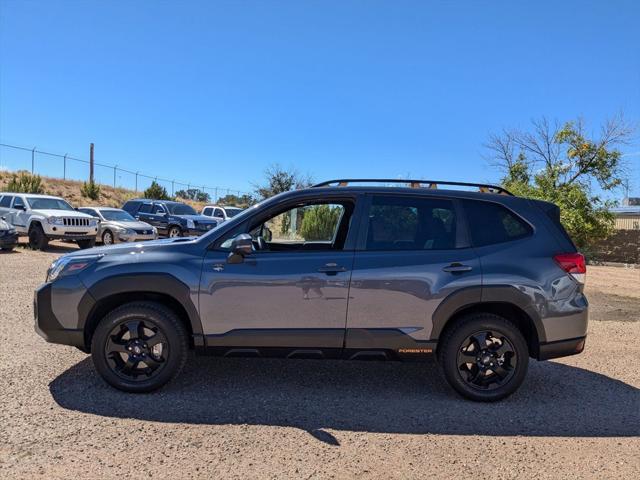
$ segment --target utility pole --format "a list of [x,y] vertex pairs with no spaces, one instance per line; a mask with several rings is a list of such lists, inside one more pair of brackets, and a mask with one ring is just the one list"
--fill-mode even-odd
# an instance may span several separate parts
[[89,181],[92,185],[94,182],[94,144],[90,142],[90,176]]

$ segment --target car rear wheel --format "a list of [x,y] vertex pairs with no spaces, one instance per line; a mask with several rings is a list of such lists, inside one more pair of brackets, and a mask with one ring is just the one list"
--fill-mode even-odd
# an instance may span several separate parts
[[47,246],[49,241],[44,232],[41,225],[37,223],[31,225],[29,229],[28,234],[29,247],[34,250],[44,250]]
[[188,351],[188,337],[186,329],[174,312],[160,304],[149,302],[134,302],[122,306],[112,311],[99,323],[92,340],[92,356],[95,367],[106,382],[118,389],[129,392],[141,393],[156,390],[177,376],[186,362]]
[[169,238],[173,238],[182,236],[182,232],[179,226],[171,226],[168,232],[168,236]]
[[529,357],[527,343],[519,329],[510,321],[497,315],[488,313],[478,313],[463,317],[445,332],[438,355],[446,380],[461,395],[472,400],[489,402],[503,399],[517,390],[522,383],[526,375]]
[[114,238],[113,233],[109,230],[105,230],[105,231],[102,236],[102,241],[104,245],[110,245],[114,244]]

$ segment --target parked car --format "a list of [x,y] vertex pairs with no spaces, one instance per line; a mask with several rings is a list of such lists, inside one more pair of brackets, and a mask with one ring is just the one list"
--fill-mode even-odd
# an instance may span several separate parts
[[180,202],[160,200],[138,199],[128,200],[122,208],[137,219],[148,223],[156,228],[159,235],[170,237],[194,236],[198,236],[208,232],[222,222],[213,218],[200,215],[190,206]]
[[244,209],[237,207],[229,206],[207,205],[202,209],[201,213],[202,215],[221,219],[224,221],[226,221],[242,212]]
[[40,250],[45,249],[51,239],[58,239],[75,241],[82,250],[94,246],[97,229],[97,220],[86,214],[77,211],[63,199],[59,197],[44,195],[0,192],[0,216],[4,216],[8,222],[12,224],[20,235],[28,235],[30,248]]
[[3,251],[10,251],[14,249],[18,242],[18,235],[16,229],[11,225],[5,221],[4,218],[0,218],[0,249]]
[[123,242],[131,242],[149,240],[155,240],[158,236],[156,228],[147,223],[137,220],[124,210],[115,208],[99,207],[82,207],[77,210],[92,216],[98,220],[98,233],[96,239],[106,245]]
[[513,196],[500,187],[478,184],[479,191],[433,188],[474,184],[411,181],[412,188],[371,186],[366,181],[340,180],[273,196],[200,237],[152,241],[140,246],[120,245],[62,256],[50,266],[45,283],[35,291],[36,329],[47,341],[74,346],[91,353],[96,370],[111,386],[134,393],[154,390],[174,378],[186,363],[188,350],[225,356],[280,356],[290,358],[399,359],[419,360],[435,353],[449,384],[461,395],[477,401],[494,401],[512,394],[524,381],[530,357],[541,360],[581,353],[585,346],[589,308],[584,294],[585,262],[559,221],[559,208],[551,203]]

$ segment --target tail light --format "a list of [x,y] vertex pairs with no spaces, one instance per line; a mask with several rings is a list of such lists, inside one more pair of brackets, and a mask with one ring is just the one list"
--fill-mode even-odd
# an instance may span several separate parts
[[579,283],[584,284],[586,277],[586,264],[584,256],[580,253],[566,253],[564,254],[558,254],[554,256],[554,259],[559,266],[567,273],[574,277]]

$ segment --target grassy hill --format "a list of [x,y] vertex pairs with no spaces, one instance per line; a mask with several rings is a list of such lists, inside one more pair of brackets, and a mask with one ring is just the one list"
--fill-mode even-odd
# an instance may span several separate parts
[[[58,196],[64,198],[74,207],[91,206],[120,207],[129,199],[142,196],[142,192],[135,193],[135,191],[123,188],[114,188],[110,186],[100,185],[100,195],[98,200],[92,200],[83,196],[80,190],[84,182],[78,181],[47,177],[41,177],[45,194]],[[12,172],[0,171],[0,191],[6,191],[8,185],[13,175],[21,172]],[[199,212],[205,204],[188,200],[178,199],[189,204]]]

